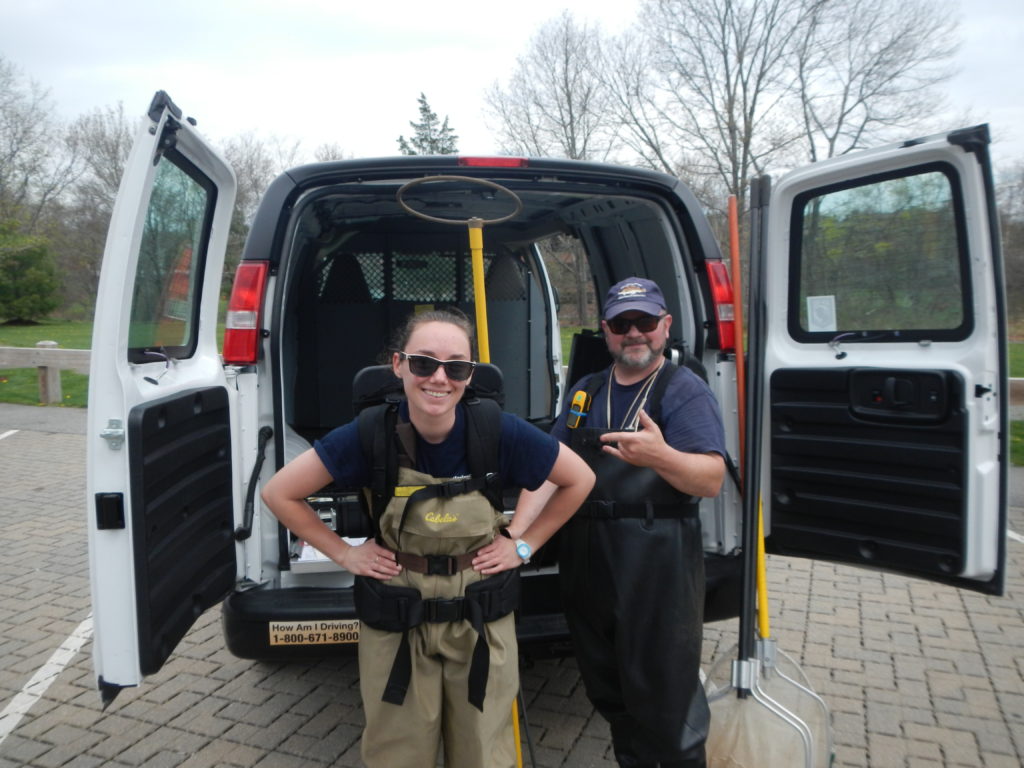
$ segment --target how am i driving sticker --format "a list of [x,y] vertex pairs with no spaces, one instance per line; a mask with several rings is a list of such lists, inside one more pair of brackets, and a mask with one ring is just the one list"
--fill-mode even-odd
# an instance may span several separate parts
[[359,622],[356,618],[349,620],[326,620],[282,622],[276,621],[269,622],[269,642],[270,646],[336,644],[357,643],[359,639]]

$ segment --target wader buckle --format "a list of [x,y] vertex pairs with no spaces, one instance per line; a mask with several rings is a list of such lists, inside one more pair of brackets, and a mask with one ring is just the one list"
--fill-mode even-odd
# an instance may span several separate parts
[[440,555],[426,555],[427,566],[426,575],[443,575],[448,576],[455,575],[459,570],[457,561],[454,556]]
[[434,486],[437,490],[437,495],[442,498],[449,499],[466,494],[476,489],[474,485],[470,485],[473,479],[469,478],[457,480],[450,480]]
[[465,617],[464,598],[454,598],[452,599],[432,599],[424,601],[425,613],[425,620],[430,623],[441,623],[462,621]]

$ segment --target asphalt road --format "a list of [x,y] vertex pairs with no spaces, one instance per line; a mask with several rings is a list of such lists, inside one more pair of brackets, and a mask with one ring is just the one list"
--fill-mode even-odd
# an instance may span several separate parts
[[[91,620],[84,515],[85,411],[0,405],[0,523],[6,556],[0,562],[0,768],[15,766],[260,766],[357,766],[362,715],[354,661],[336,658],[297,664],[269,664],[235,659],[224,649],[217,608],[202,617],[165,668],[139,688],[126,690],[103,711],[91,667]],[[772,628],[780,647],[794,657],[831,709],[837,766],[845,768],[1019,768],[1024,760],[1024,536],[1024,484],[1024,469],[1012,470],[1007,595],[997,599],[877,572],[785,558],[769,557]],[[573,660],[543,661],[523,671],[523,687],[535,765],[613,767],[607,728],[586,701]],[[732,621],[705,627],[705,668],[732,657],[737,628]],[[531,751],[524,745],[524,765],[531,765]]]

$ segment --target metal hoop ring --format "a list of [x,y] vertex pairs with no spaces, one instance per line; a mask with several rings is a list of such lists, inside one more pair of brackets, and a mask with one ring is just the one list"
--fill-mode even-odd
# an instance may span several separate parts
[[[513,192],[500,184],[484,179],[454,175],[434,175],[411,181],[402,186],[397,193],[397,201],[403,209],[409,213],[422,219],[436,223],[457,225],[464,224],[474,221],[489,225],[501,223],[509,220],[516,216],[522,211],[523,205],[521,199]],[[508,215],[498,218],[485,220],[474,217],[467,219],[452,219],[436,217],[414,210],[404,201],[403,196],[407,190],[417,185],[436,181],[462,181],[477,184],[491,188],[510,196],[515,203],[515,209]]]

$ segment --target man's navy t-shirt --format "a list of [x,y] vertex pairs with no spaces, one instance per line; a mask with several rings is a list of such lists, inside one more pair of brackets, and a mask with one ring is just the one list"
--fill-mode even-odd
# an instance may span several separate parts
[[[717,453],[726,457],[724,429],[718,404],[713,394],[705,382],[688,368],[680,367],[673,375],[662,395],[660,427],[669,446],[686,453]],[[572,393],[585,388],[593,376],[603,377],[606,383],[598,393],[582,426],[605,429],[609,427],[607,416],[607,389],[608,369],[583,377],[567,394],[567,402],[571,402]],[[624,386],[612,383],[612,428],[617,430],[644,382]],[[567,426],[565,416],[568,409],[564,408],[551,431],[552,435],[568,445],[570,431]]]

